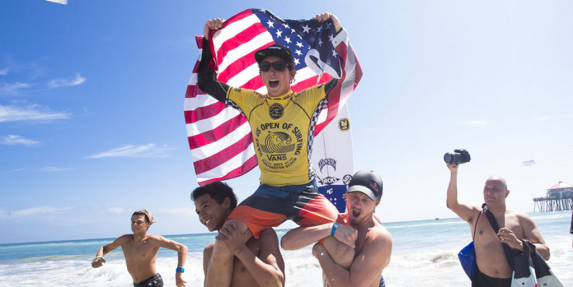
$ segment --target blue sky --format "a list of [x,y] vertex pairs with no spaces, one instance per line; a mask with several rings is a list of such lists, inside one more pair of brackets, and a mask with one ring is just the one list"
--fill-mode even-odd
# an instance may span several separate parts
[[[441,157],[446,152],[462,146],[470,151],[473,161],[460,167],[460,201],[476,204],[482,203],[482,187],[486,177],[495,174],[505,177],[511,191],[507,205],[522,211],[533,211],[532,197],[544,196],[545,189],[561,180],[573,184],[573,96],[573,24],[570,16],[573,6],[571,1],[352,1],[312,1],[89,1],[69,0],[67,6],[39,0],[0,0],[0,230],[0,243],[115,237],[129,232],[130,213],[144,207],[156,214],[157,222],[149,232],[165,235],[208,232],[199,223],[188,195],[197,185],[186,137],[183,109],[184,92],[198,54],[193,36],[202,34],[204,23],[211,18],[227,18],[247,8],[266,8],[282,18],[309,18],[321,12],[333,12],[348,31],[365,73],[349,104],[354,140],[355,169],[371,169],[381,174],[384,181],[384,197],[376,212],[385,222],[456,216],[445,207],[445,192],[450,177]],[[257,188],[259,173],[256,169],[244,177],[230,181],[241,201]],[[535,165],[523,166],[527,160],[535,160]]]

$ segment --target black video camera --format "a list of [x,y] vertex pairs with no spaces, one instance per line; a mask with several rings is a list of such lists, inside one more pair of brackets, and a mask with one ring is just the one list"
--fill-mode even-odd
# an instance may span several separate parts
[[462,164],[470,161],[471,159],[470,155],[468,151],[464,149],[456,149],[455,148],[454,153],[446,153],[444,156],[444,161],[447,163],[453,163]]

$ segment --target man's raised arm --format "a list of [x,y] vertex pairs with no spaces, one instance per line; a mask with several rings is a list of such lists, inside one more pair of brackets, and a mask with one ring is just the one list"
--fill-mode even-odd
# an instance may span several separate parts
[[447,207],[459,216],[463,221],[470,222],[474,216],[479,210],[477,207],[464,204],[458,202],[457,176],[459,164],[453,163],[446,163],[447,166],[451,173],[450,181],[447,192]]
[[216,79],[216,72],[208,66],[212,58],[209,42],[209,36],[210,30],[217,30],[221,28],[225,20],[221,19],[213,19],[206,22],[204,29],[204,35],[202,52],[201,61],[198,67],[198,85],[201,90],[207,93],[219,101],[225,103],[226,101],[226,94],[230,87],[226,84],[221,82]]

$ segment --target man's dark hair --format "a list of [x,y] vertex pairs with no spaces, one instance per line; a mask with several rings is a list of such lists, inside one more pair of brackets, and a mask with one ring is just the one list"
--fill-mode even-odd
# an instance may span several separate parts
[[226,183],[220,182],[213,182],[203,186],[201,186],[194,189],[191,195],[191,200],[194,201],[198,198],[205,194],[207,194],[218,203],[221,204],[227,196],[231,202],[230,208],[231,212],[237,205],[237,199],[231,187],[229,187]]

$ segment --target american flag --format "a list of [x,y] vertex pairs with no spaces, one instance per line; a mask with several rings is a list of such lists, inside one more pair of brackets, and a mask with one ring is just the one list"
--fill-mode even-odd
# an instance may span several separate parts
[[[329,94],[329,104],[321,114],[315,131],[315,135],[335,117],[357,85],[362,75],[362,70],[348,39],[348,35],[344,29],[336,35],[332,20],[324,22],[313,20],[283,20],[267,10],[255,9],[248,9],[228,19],[220,30],[211,32],[210,47],[203,47],[202,36],[197,36],[196,41],[201,54],[202,48],[209,48],[213,57],[210,66],[216,70],[218,80],[231,86],[255,90],[261,93],[266,93],[266,88],[259,76],[259,69],[254,57],[255,51],[277,43],[289,47],[294,54],[295,67],[297,71],[295,81],[291,86],[293,91],[298,92],[317,84],[326,82],[334,77],[339,79],[338,84]],[[200,90],[197,85],[197,71],[201,56],[199,57],[188,85],[184,106],[184,110],[188,139],[198,183],[204,185],[214,181],[226,180],[240,176],[254,168],[257,164],[250,127],[245,117],[236,109],[228,107]]]

